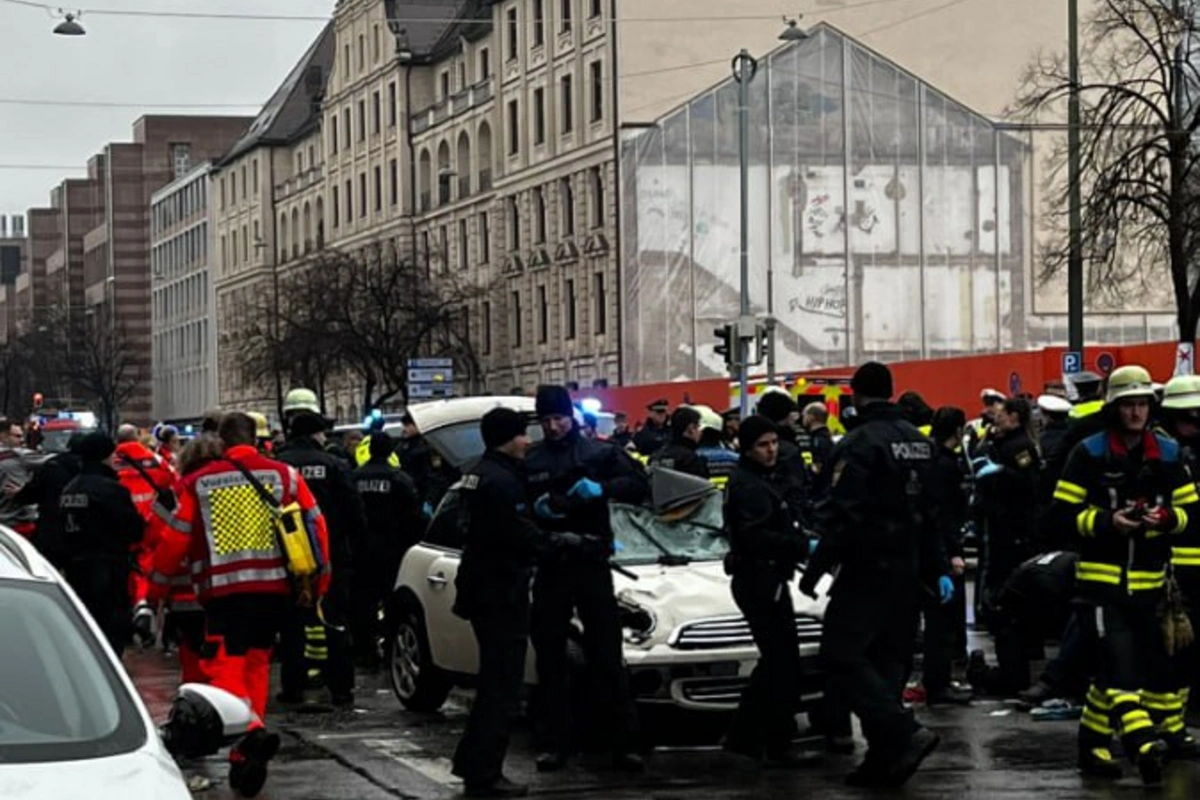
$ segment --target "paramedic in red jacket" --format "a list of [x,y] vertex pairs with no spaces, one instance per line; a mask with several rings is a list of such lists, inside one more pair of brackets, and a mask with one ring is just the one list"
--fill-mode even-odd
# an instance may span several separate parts
[[245,699],[257,715],[256,727],[231,750],[230,785],[244,797],[256,796],[265,781],[267,764],[279,747],[280,739],[263,726],[269,690],[271,649],[291,606],[297,602],[285,556],[278,541],[272,509],[237,465],[248,471],[284,506],[296,502],[303,511],[306,524],[319,545],[326,568],[314,581],[312,602],[324,594],[329,582],[328,539],[325,523],[309,489],[295,469],[257,453],[254,421],[246,414],[235,412],[223,416],[218,433],[225,447],[224,458],[209,463],[188,475],[179,484],[178,508],[155,553],[153,580],[161,581],[181,572],[184,565],[190,571],[197,598],[206,613],[206,635],[201,665],[213,685]]

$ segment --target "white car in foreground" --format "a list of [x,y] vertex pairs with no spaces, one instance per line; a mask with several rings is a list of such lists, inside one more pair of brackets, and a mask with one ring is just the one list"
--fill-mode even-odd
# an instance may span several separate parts
[[[0,526],[0,637],[5,653],[0,659],[0,797],[9,800],[128,799],[187,800],[193,796],[123,667],[70,587],[25,538]],[[217,702],[224,735],[244,733],[251,714],[244,703],[219,690],[201,686],[200,693]]]
[[[616,545],[614,582],[624,628],[624,652],[635,700],[695,710],[727,710],[735,707],[758,657],[748,625],[733,601],[722,561],[729,545],[722,534],[721,495],[706,497],[683,521],[665,522],[653,509],[613,504],[610,511]],[[388,661],[393,692],[408,709],[430,711],[441,707],[454,684],[468,684],[479,669],[477,647],[469,624],[452,613],[463,532],[457,523],[458,491],[453,488],[443,500],[423,542],[409,550],[403,560],[389,605],[392,633],[388,642]],[[409,409],[427,441],[460,469],[483,451],[477,422],[488,409],[501,405],[533,415],[531,398],[467,398],[413,406]],[[826,599],[814,601],[798,593],[795,582],[791,583],[803,668],[803,701],[808,705],[820,698],[824,679],[817,662]],[[526,670],[528,683],[536,681],[531,647]],[[541,439],[541,429],[531,420],[530,438]]]

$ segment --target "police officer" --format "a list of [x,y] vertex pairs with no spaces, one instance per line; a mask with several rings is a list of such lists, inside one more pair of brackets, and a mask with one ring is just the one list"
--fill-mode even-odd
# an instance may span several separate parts
[[1137,765],[1144,784],[1161,783],[1162,762],[1175,738],[1167,726],[1174,713],[1161,707],[1175,705],[1157,607],[1163,601],[1166,568],[1172,542],[1186,542],[1195,528],[1189,518],[1200,498],[1183,464],[1179,444],[1147,428],[1154,394],[1150,374],[1141,366],[1124,366],[1110,375],[1103,418],[1107,429],[1085,439],[1071,453],[1055,492],[1054,512],[1062,528],[1076,531],[1080,559],[1075,571],[1078,601],[1088,610],[1081,615],[1090,636],[1099,642],[1099,660],[1081,719],[1079,746],[1080,769],[1086,774],[1118,778],[1122,771],[1108,748],[1114,732],[1121,736],[1123,752]]
[[710,479],[718,489],[725,489],[739,461],[738,453],[726,447],[722,440],[723,423],[721,418],[714,410],[707,406],[694,406],[700,414],[700,438],[696,453],[703,460]]
[[529,586],[535,558],[555,550],[582,546],[583,538],[575,534],[550,534],[542,532],[530,518],[525,490],[525,456],[529,444],[525,417],[509,408],[495,408],[482,417],[481,431],[487,452],[461,479],[467,515],[467,535],[456,583],[457,592],[454,613],[470,622],[478,644],[480,665],[476,695],[465,731],[454,756],[453,773],[464,779],[464,794],[469,797],[517,797],[526,795],[528,789],[503,777],[502,768],[512,726],[519,712],[529,629]]
[[801,432],[797,439],[797,444],[803,454],[812,478],[810,490],[815,500],[820,499],[828,489],[829,459],[835,445],[832,434],[828,426],[829,414],[827,406],[820,401],[807,404],[801,414]]
[[726,570],[732,577],[731,588],[735,601],[749,625],[760,656],[742,697],[731,728],[722,745],[728,751],[777,764],[797,764],[791,743],[799,697],[801,669],[794,608],[789,584],[798,564],[808,556],[807,538],[800,527],[800,517],[788,507],[786,477],[778,468],[779,441],[776,426],[764,416],[754,415],[742,422],[740,436],[741,456],[726,495],[725,517],[731,548],[726,560]]
[[296,468],[307,484],[325,517],[330,539],[331,584],[324,602],[314,610],[297,608],[281,639],[281,700],[294,703],[302,701],[306,675],[305,660],[325,661],[325,679],[335,705],[346,706],[354,702],[354,667],[347,630],[351,607],[351,588],[354,584],[353,554],[362,547],[365,525],[360,498],[342,461],[324,450],[327,419],[308,411],[300,411],[290,418],[287,446],[277,456],[279,461]]
[[624,449],[630,449],[633,445],[633,433],[629,428],[627,415],[623,412],[616,412],[614,415],[614,428],[609,440],[613,444]]
[[647,407],[649,415],[642,428],[634,435],[633,442],[639,453],[648,458],[652,456],[670,441],[671,434],[668,422],[669,404],[666,399],[660,399],[650,403]]
[[622,660],[622,634],[607,555],[611,552],[612,536],[607,509],[608,501],[640,504],[648,494],[648,481],[639,467],[624,451],[608,443],[585,440],[579,435],[569,392],[562,386],[539,386],[535,407],[545,438],[530,449],[526,460],[529,494],[539,525],[545,530],[595,536],[603,542],[604,552],[545,558],[539,566],[533,586],[532,641],[536,654],[540,698],[536,710],[539,771],[556,771],[565,765],[571,738],[567,676],[567,636],[574,613],[583,625],[583,646],[603,697],[597,707],[611,715],[613,758],[617,768],[639,770],[643,760],[634,752],[637,724]]
[[703,478],[709,478],[706,461],[697,454],[699,444],[701,415],[699,411],[689,406],[679,406],[671,416],[670,425],[672,436],[670,443],[661,448],[650,460],[650,464],[659,466]]
[[984,461],[975,469],[977,512],[982,521],[982,540],[979,611],[984,620],[990,616],[1001,588],[1018,565],[1038,551],[1034,538],[1037,532],[1037,490],[1041,464],[1036,444],[1031,436],[1032,411],[1025,399],[1009,398],[993,411],[992,432],[982,451]]
[[120,484],[113,466],[114,441],[105,434],[97,432],[84,435],[75,449],[82,461],[81,473],[64,486],[60,500],[67,553],[65,576],[103,632],[115,652],[120,655],[128,643],[131,632],[131,604],[128,587],[132,546],[140,542],[144,532],[144,521],[127,490]]
[[944,602],[952,598],[953,588],[935,528],[924,516],[929,504],[925,483],[934,456],[933,443],[902,418],[890,399],[893,394],[892,374],[886,366],[872,361],[857,369],[851,383],[859,423],[837,445],[832,457],[830,497],[817,518],[816,527],[821,539],[801,582],[801,591],[815,598],[817,581],[836,564],[841,564],[826,613],[821,651],[830,680],[859,718],[870,749],[862,765],[846,779],[849,784],[861,786],[902,786],[939,742],[939,736],[917,724],[903,706],[901,697],[910,659],[921,592],[933,584]]
[[64,517],[59,503],[64,487],[81,472],[83,461],[76,449],[86,434],[76,433],[70,437],[66,452],[52,456],[37,468],[30,481],[16,491],[13,501],[18,506],[37,505],[37,520],[35,542],[40,552],[62,571],[71,555],[64,538]]
[[1096,373],[1085,371],[1075,376],[1071,381],[1076,390],[1077,399],[1069,413],[1069,423],[1063,446],[1068,455],[1080,441],[1106,429],[1106,418],[1101,412],[1105,405],[1104,379]]
[[355,582],[353,602],[355,610],[354,644],[360,663],[372,666],[376,661],[375,642],[380,632],[378,628],[378,609],[392,587],[405,552],[420,539],[424,526],[414,481],[405,472],[390,465],[389,460],[395,449],[393,440],[385,431],[371,436],[370,460],[352,473],[353,482],[362,502],[366,520],[366,533],[362,546],[355,551]]

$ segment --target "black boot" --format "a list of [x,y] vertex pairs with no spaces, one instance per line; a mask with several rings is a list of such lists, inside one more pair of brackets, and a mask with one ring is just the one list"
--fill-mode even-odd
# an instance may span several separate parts
[[1139,749],[1136,759],[1137,767],[1144,786],[1158,786],[1162,784],[1163,776],[1163,765],[1168,749],[1167,744],[1159,739],[1143,744]]
[[1098,747],[1089,749],[1080,749],[1078,764],[1078,770],[1083,776],[1111,779],[1118,779],[1122,777],[1123,771],[1120,765],[1113,757],[1110,750],[1106,747]]

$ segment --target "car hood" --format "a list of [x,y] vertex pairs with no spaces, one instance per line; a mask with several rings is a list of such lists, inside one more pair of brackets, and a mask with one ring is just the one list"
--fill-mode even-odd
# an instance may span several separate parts
[[[613,577],[618,599],[644,608],[653,614],[657,623],[645,645],[649,647],[666,641],[672,631],[681,624],[707,618],[742,615],[732,597],[729,577],[725,574],[722,562],[708,561],[679,566],[646,565],[624,567],[638,578],[635,581],[617,572]],[[817,601],[798,593],[796,580],[789,583],[796,613],[823,619],[827,602],[825,591],[831,582],[827,575],[821,582]]]
[[74,797],[86,797],[90,800],[128,800],[132,798],[154,798],[158,800],[190,800],[191,796],[178,768],[169,756],[153,747],[145,747],[132,753],[99,759],[29,764],[0,764],[0,796],[9,800],[61,800]]

